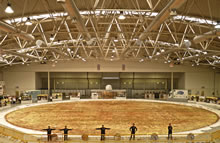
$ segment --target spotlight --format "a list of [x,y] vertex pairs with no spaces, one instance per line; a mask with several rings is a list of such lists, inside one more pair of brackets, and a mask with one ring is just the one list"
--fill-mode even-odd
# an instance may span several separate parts
[[205,51],[202,53],[206,55],[208,53]]
[[11,14],[15,12],[14,11],[12,8],[10,3],[8,2],[7,6],[5,10],[5,13]]
[[121,20],[124,20],[125,18],[124,14],[123,16],[123,11],[120,11],[120,14],[118,18]]
[[54,39],[54,37],[52,33],[50,39],[52,42]]
[[69,48],[67,48],[67,51],[70,52],[72,50]]
[[161,52],[165,52],[165,50],[163,49],[161,49]]
[[27,21],[26,21],[25,25],[29,25],[28,26],[32,25],[32,22],[30,21],[30,17],[27,17]]
[[156,55],[160,55],[160,52],[157,52]]
[[140,59],[139,62],[143,62],[144,60],[145,59]]
[[177,14],[176,9],[171,9],[170,14],[170,16],[176,16]]
[[114,40],[114,42],[118,42],[119,41],[117,37],[115,37]]
[[191,46],[191,42],[187,39],[184,39],[184,44],[186,48],[189,48]]
[[215,25],[215,29],[220,29],[220,21],[217,21],[217,24]]

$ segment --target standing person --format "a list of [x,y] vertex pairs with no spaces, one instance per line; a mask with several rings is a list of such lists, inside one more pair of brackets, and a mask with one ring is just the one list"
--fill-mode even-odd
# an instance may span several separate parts
[[66,125],[64,129],[60,129],[60,131],[64,131],[64,141],[68,140],[68,131],[73,129],[68,129]]
[[132,138],[132,136],[134,141],[135,139],[135,133],[137,130],[137,126],[136,128],[135,123],[133,123],[133,124],[130,128],[129,130],[131,131],[130,141]]
[[171,139],[172,141],[172,132],[173,128],[171,124],[172,123],[169,123],[168,130],[168,140]]
[[48,141],[51,141],[52,139],[52,135],[51,137],[52,130],[57,130],[55,129],[50,128],[50,127],[49,125],[47,129],[42,129],[47,131],[48,139]]
[[96,130],[101,130],[101,140],[105,140],[105,130],[110,130],[110,128],[105,128],[103,124],[101,128],[96,128]]

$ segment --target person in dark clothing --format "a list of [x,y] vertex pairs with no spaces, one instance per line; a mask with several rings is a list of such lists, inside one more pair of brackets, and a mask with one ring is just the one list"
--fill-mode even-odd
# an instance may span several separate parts
[[172,132],[173,128],[171,124],[172,123],[169,123],[168,130],[168,140],[171,139],[172,141]]
[[48,139],[48,141],[51,141],[52,139],[52,135],[51,137],[52,130],[57,130],[55,129],[50,128],[50,127],[49,125],[47,129],[42,129],[47,131]]
[[105,128],[103,124],[101,128],[96,128],[96,130],[101,130],[101,140],[105,140],[105,130],[110,130],[110,128]]
[[133,124],[130,128],[129,130],[131,131],[130,141],[132,138],[132,136],[134,141],[135,139],[135,133],[137,130],[137,129],[134,123]]
[[66,125],[64,129],[60,129],[60,131],[64,131],[64,141],[68,140],[68,131],[73,129],[68,129]]

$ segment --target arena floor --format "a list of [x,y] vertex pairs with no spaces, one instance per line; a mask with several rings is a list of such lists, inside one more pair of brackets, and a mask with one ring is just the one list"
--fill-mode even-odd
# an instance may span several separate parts
[[[67,125],[68,127],[74,129],[69,133],[77,135],[83,134],[96,135],[100,134],[100,131],[94,130],[103,124],[107,127],[111,128],[111,130],[107,131],[107,135],[113,135],[116,133],[125,134],[129,134],[129,128],[133,122],[135,123],[138,129],[138,134],[143,134],[156,132],[160,134],[167,134],[167,127],[169,123],[172,123],[175,132],[180,132],[192,130],[204,127],[213,124],[218,120],[218,116],[214,113],[207,110],[189,106],[185,106],[176,104],[160,103],[155,102],[133,101],[84,101],[82,102],[75,102],[59,103],[36,106],[20,109],[12,112],[6,115],[5,117],[8,122],[14,125],[25,128],[36,130],[41,130],[45,128],[49,125],[53,128],[60,129]],[[55,132],[61,132],[56,130]]]

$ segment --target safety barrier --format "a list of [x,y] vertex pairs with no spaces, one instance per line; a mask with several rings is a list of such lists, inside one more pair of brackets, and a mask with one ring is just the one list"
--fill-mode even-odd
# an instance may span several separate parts
[[[220,130],[213,133],[192,134],[175,134],[173,135],[173,139],[168,141],[167,139],[167,135],[156,135],[156,137],[153,137],[151,133],[145,134],[137,134],[136,136],[136,140],[134,141],[132,140],[133,143],[165,143],[169,142],[174,143],[193,143],[191,142],[198,143],[216,143],[220,141]],[[6,136],[12,137],[13,138],[21,143],[47,143],[47,135],[45,134],[28,134],[9,128],[5,126],[0,126],[0,133]],[[87,141],[82,140],[81,136],[75,137],[77,136],[72,137],[74,136],[70,134],[69,135],[68,141],[65,141],[65,143],[85,143],[83,142],[92,143],[101,143],[100,139],[98,135],[89,135]],[[116,136],[106,136],[106,138],[105,143],[125,143],[130,142],[130,141],[129,140],[130,135],[126,134],[127,135],[121,135],[117,136],[118,138],[116,139]],[[61,134],[57,134],[57,138],[56,143],[63,143],[63,135]]]

